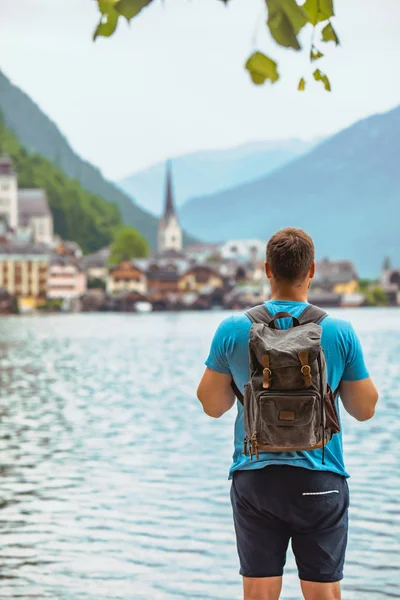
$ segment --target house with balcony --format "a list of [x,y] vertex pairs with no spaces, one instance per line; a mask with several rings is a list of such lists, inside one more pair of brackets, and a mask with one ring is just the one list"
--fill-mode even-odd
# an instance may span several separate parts
[[86,292],[86,274],[75,258],[69,255],[59,255],[51,257],[48,267],[47,294],[47,299],[58,299],[69,300],[79,297]]
[[110,268],[106,281],[106,285],[107,293],[111,295],[118,294],[122,292],[136,292],[144,297],[147,292],[147,274],[141,267],[131,260],[124,260],[121,263]]

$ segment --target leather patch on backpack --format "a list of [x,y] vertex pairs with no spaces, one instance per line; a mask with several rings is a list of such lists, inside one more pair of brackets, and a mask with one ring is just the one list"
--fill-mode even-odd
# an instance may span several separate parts
[[295,419],[295,412],[293,411],[280,411],[279,414],[279,420],[288,421],[294,421]]

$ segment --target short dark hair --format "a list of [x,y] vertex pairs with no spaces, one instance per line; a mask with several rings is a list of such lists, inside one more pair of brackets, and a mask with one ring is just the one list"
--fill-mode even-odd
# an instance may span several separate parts
[[291,283],[303,281],[307,275],[313,263],[315,254],[314,244],[311,238],[305,231],[296,228],[288,227],[277,232],[269,239],[267,246],[266,257],[272,272],[273,277],[277,280],[285,281]]

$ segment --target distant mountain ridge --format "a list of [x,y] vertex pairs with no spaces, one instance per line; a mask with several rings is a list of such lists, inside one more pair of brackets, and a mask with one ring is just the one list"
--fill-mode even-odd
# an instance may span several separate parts
[[206,241],[215,241],[228,238],[260,237],[266,239],[276,230],[285,226],[302,227],[314,237],[318,255],[354,260],[361,274],[368,276],[376,276],[385,255],[390,255],[395,263],[400,265],[399,225],[400,221],[400,106],[388,112],[363,119],[320,144],[316,148],[266,177],[219,193],[191,199],[181,207],[180,214],[182,223],[187,230]]
[[[118,206],[124,224],[137,228],[146,237],[152,247],[156,247],[157,240],[158,220],[140,207],[117,186],[103,177],[99,169],[81,158],[73,151],[68,142],[55,123],[51,121],[31,98],[9,80],[4,73],[0,70],[0,110],[5,124],[15,134],[22,145],[30,151],[36,152],[50,161],[70,178],[76,178],[85,189]],[[185,234],[184,243],[194,241]]]
[[[176,203],[179,208],[190,197],[211,194],[247,182],[254,180],[269,173],[310,150],[316,143],[292,140],[254,142],[242,145],[235,148],[207,151],[202,151],[176,157],[171,159],[173,174]],[[161,200],[165,177],[165,162],[160,162],[144,170],[127,177],[120,181],[118,185],[144,208],[153,214],[159,216],[162,210]]]

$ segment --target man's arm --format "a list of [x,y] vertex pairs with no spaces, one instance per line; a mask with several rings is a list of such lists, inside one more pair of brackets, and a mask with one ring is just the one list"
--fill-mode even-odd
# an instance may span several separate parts
[[347,345],[346,362],[342,380],[339,387],[339,392],[343,405],[348,413],[359,421],[365,421],[372,418],[375,412],[375,408],[378,398],[378,392],[369,374],[365,364],[363,352],[359,338],[350,323],[347,333]]
[[231,386],[232,378],[230,374],[229,375],[217,372],[207,367],[201,380],[197,390],[197,396],[203,407],[204,412],[210,417],[219,418],[232,407],[235,402],[235,396]]
[[370,419],[374,416],[376,404],[378,400],[378,392],[370,376],[366,379],[355,381],[342,381],[339,388],[339,393],[343,404],[347,412],[359,421],[365,421]]
[[206,361],[206,369],[198,387],[197,396],[203,406],[204,412],[208,415],[215,418],[219,418],[232,407],[235,402],[235,398],[234,393],[231,387],[232,380],[232,376],[229,362],[235,346],[236,336],[235,317],[227,317],[219,326],[216,331],[211,344],[209,355]]

